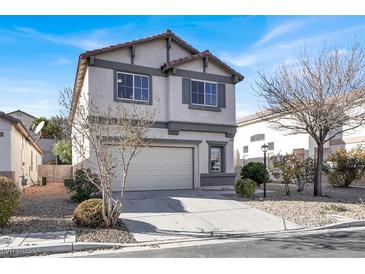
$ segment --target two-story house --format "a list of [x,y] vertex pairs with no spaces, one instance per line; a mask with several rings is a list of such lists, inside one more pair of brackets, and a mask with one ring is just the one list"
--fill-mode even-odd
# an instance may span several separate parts
[[[156,122],[150,130],[151,144],[148,148],[143,148],[133,161],[128,176],[126,190],[197,189],[201,186],[233,184],[235,177],[233,154],[233,141],[236,131],[235,118],[235,87],[244,77],[208,51],[200,52],[169,30],[164,33],[150,37],[86,52],[80,55],[74,88],[73,109],[70,114],[71,122],[78,104],[85,104],[88,100],[102,94],[103,98],[102,104],[106,107],[112,107],[118,104],[127,104],[134,100],[148,109],[159,101],[159,112]],[[77,166],[82,160],[73,152],[73,165]],[[80,102],[79,98],[82,93],[87,94],[85,102]],[[118,180],[115,179],[114,190],[118,190]]]

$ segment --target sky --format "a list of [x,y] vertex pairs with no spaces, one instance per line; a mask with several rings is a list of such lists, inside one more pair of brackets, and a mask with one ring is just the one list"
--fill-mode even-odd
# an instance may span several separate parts
[[236,88],[236,110],[237,118],[250,114],[260,109],[262,102],[255,94],[255,89],[258,72],[274,73],[280,64],[295,65],[301,49],[305,49],[314,54],[325,45],[345,50],[350,48],[355,40],[365,46],[365,16],[0,16],[0,111],[8,112],[20,109],[33,115],[49,117],[59,114],[58,98],[59,91],[67,87],[73,87],[78,56],[84,51],[140,38],[160,33],[170,29],[179,36],[196,48],[202,51],[207,49],[245,76],[245,80],[239,83]]

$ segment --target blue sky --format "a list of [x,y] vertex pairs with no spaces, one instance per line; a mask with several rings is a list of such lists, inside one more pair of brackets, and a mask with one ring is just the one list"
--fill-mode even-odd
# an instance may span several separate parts
[[253,90],[258,71],[273,72],[277,66],[283,63],[294,65],[300,49],[304,47],[311,51],[315,52],[324,44],[345,49],[350,47],[355,38],[365,46],[365,16],[0,16],[0,110],[5,112],[21,109],[37,116],[48,116],[58,114],[58,94],[60,89],[73,86],[78,55],[83,51],[156,34],[169,29],[200,50],[208,49],[244,75],[246,79],[237,86],[236,103],[237,117],[251,113],[259,109],[260,100],[255,95]]

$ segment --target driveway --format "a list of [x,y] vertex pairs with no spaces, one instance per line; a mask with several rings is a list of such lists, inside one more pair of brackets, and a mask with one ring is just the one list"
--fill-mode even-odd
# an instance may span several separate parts
[[121,217],[131,233],[133,233],[137,241],[142,242],[162,241],[167,240],[196,239],[217,236],[232,236],[240,234],[277,231],[300,228],[300,226],[287,221],[284,222],[282,218],[272,215],[251,207],[236,200],[233,191],[201,190],[180,190],[178,191],[154,191],[126,192],[126,198],[124,212]]

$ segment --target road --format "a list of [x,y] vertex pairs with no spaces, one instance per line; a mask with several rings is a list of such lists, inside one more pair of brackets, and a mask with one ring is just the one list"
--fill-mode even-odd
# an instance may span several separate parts
[[233,242],[174,248],[164,248],[140,251],[128,252],[123,252],[117,251],[109,253],[88,255],[83,257],[144,258],[164,258],[168,257],[181,258],[192,258],[256,258],[260,257],[273,258],[304,257],[365,257],[365,228],[362,229],[350,230],[319,231],[314,234],[303,234],[297,235],[269,236],[262,239],[250,241],[240,240]]

